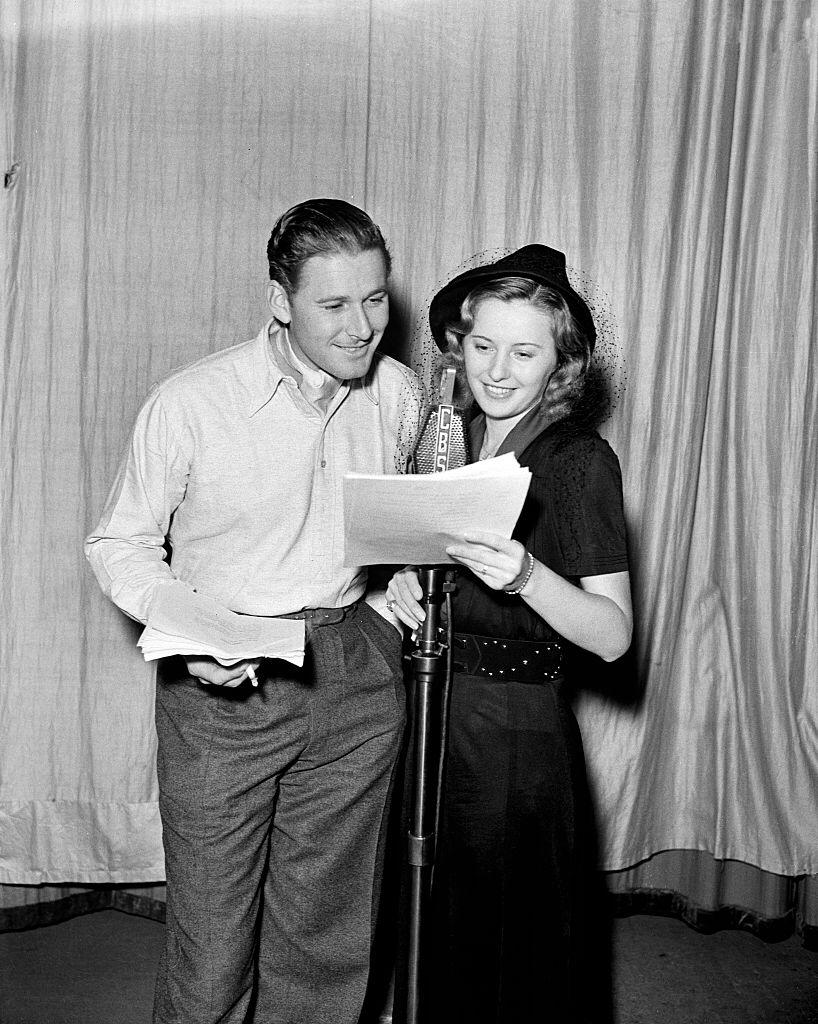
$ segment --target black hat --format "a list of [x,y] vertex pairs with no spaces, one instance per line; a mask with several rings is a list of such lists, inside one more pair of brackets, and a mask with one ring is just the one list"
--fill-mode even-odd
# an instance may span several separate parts
[[567,276],[565,254],[542,244],[530,244],[492,263],[473,268],[461,274],[442,288],[431,302],[429,313],[431,332],[439,348],[446,350],[445,330],[447,325],[457,320],[462,302],[475,287],[497,278],[510,276],[527,278],[559,292],[565,299],[573,316],[592,346],[597,335],[591,313],[586,303],[572,287]]

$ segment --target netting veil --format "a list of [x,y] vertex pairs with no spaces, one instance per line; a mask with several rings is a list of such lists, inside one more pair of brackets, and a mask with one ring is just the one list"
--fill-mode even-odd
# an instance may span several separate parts
[[[596,427],[607,419],[621,398],[627,384],[627,374],[616,319],[609,296],[589,275],[568,263],[566,269],[571,285],[589,307],[597,333],[592,359],[586,376],[583,396],[571,416],[572,420]],[[410,355],[411,365],[420,378],[426,407],[437,400],[443,356],[431,334],[428,312],[432,299],[447,283],[466,271],[491,264],[513,253],[515,249],[500,247],[477,252],[455,267],[445,279],[439,280],[426,296],[413,333]]]

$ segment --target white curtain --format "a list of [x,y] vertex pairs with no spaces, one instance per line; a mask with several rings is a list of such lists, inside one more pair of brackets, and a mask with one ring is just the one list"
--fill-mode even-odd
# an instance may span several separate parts
[[622,460],[637,612],[638,691],[584,694],[579,710],[599,810],[603,863],[615,888],[682,888],[684,870],[656,871],[672,850],[801,881],[801,914],[809,918],[808,876],[818,875],[818,597],[816,327],[818,7],[813,0],[643,0],[617,5],[585,0],[199,0],[7,0],[0,13],[3,43],[4,297],[0,757],[0,900],[16,902],[20,884],[152,882],[164,877],[153,765],[152,677],[133,646],[137,630],[101,597],[81,557],[81,541],[100,511],[135,411],[151,383],[179,364],[251,336],[264,316],[265,244],[273,220],[286,206],[314,195],[340,196],[366,208],[384,228],[395,258],[392,350],[412,360],[414,329],[430,293],[462,260],[483,249],[541,241],[555,246],[605,293],[618,328],[628,384],[604,430]]

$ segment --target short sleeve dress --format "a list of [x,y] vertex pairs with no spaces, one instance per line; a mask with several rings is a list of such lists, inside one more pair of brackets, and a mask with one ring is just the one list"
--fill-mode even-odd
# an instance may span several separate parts
[[[594,656],[572,659],[568,644],[520,598],[493,591],[469,572],[461,570],[454,600],[454,629],[459,634],[561,645],[565,656],[558,675],[535,682],[510,682],[456,671],[452,686],[448,749],[432,901],[432,999],[434,1020],[478,1024],[544,1021],[577,1022],[597,1019],[587,997],[601,948],[592,920],[597,910],[596,845],[579,730],[568,701],[565,683],[583,686],[583,679],[570,678],[575,664],[587,673],[604,664]],[[531,487],[514,535],[536,558],[569,581],[628,569],[620,469],[615,453],[597,433],[567,419],[545,426],[534,411],[513,428],[498,454],[511,450],[532,473]],[[478,451],[485,423],[480,415],[471,426],[473,451]]]

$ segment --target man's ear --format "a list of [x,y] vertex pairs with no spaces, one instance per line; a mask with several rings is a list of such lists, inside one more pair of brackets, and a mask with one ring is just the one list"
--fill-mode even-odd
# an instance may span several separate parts
[[282,285],[276,280],[271,280],[268,286],[267,293],[267,298],[268,304],[276,320],[287,326],[292,320],[292,313],[288,296],[286,291]]

